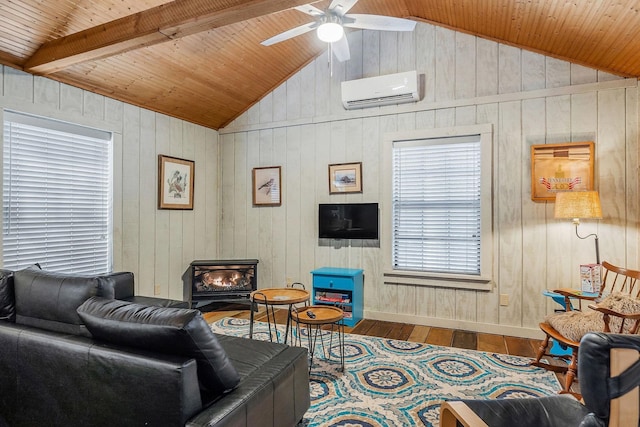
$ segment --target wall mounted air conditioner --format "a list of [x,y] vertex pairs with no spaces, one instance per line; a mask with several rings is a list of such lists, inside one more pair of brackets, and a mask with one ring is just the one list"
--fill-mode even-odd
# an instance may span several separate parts
[[342,82],[342,101],[345,109],[354,109],[412,102],[420,101],[420,86],[417,71],[410,71],[401,73],[380,76]]

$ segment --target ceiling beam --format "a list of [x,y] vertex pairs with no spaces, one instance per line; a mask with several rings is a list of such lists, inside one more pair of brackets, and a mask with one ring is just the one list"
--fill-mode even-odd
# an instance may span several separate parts
[[7,52],[0,51],[0,65],[4,65],[8,66],[12,68],[22,70],[23,68],[18,64],[22,64],[22,59],[18,57]]
[[24,65],[24,70],[31,73],[43,75],[50,74],[78,63],[100,59],[179,38],[292,8],[296,6],[318,2],[313,0],[239,0],[223,1],[201,0],[177,0],[54,40],[43,44]]

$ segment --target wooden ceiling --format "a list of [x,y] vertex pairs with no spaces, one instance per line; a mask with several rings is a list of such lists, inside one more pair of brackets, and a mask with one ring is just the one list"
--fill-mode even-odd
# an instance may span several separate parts
[[[269,47],[262,46],[259,42],[280,32],[311,21],[310,17],[290,8],[310,2],[322,10],[330,1],[281,0],[0,0],[0,63],[35,74],[41,75],[117,99],[215,129],[223,127],[326,49],[326,45],[318,41],[312,32]],[[615,0],[360,0],[350,12],[394,16],[432,23],[623,76],[640,77],[640,1]]]

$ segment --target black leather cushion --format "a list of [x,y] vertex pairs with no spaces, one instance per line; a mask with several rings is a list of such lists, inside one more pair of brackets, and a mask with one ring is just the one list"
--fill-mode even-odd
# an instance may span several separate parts
[[124,299],[133,296],[134,292],[134,275],[130,272],[115,272],[104,275],[98,277],[100,281],[100,292],[97,296],[113,299]]
[[14,295],[13,272],[8,270],[0,270],[0,320],[5,320],[13,322],[15,321],[15,299]]
[[494,427],[508,426],[529,427],[578,427],[589,412],[588,408],[583,405],[570,395],[557,395],[534,398],[502,399],[484,400],[463,400],[464,403],[488,425]]
[[35,267],[31,267],[26,269],[14,272],[14,284],[16,311],[16,323],[37,327],[57,332],[88,335],[86,330],[76,311],[77,307],[89,298],[99,294],[101,283],[98,278],[84,277],[41,270]]
[[112,300],[99,297],[89,299],[78,308],[78,313],[94,337],[107,342],[171,354],[193,357],[197,361],[199,382],[208,399],[229,391],[236,387],[241,379],[200,312],[196,310],[139,305],[118,300]]
[[135,296],[127,298],[117,298],[132,303],[146,305],[162,307],[185,308],[190,308],[189,302],[155,297],[139,296]]

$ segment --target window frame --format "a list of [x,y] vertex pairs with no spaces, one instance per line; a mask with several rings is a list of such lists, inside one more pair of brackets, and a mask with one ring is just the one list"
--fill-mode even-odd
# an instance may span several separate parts
[[[389,283],[482,290],[491,290],[493,281],[493,222],[492,211],[493,199],[492,195],[493,179],[492,151],[493,141],[493,132],[491,124],[474,125],[385,133],[382,139],[382,155],[384,176],[382,201],[383,219],[381,223],[381,240],[380,244],[383,251],[383,268],[384,282]],[[480,134],[481,158],[481,231],[480,274],[476,275],[410,271],[394,269],[392,257],[392,220],[393,166],[392,162],[394,142],[403,141],[472,136]]]
[[[113,271],[115,237],[113,232],[114,222],[114,175],[113,171],[115,132],[110,130],[103,130],[99,126],[82,124],[34,113],[8,109],[1,109],[0,114],[4,131],[0,139],[2,146],[1,154],[4,176],[5,150],[6,146],[9,142],[5,140],[4,136],[6,122],[12,122],[37,128],[44,129],[43,135],[50,131],[55,145],[56,132],[68,133],[72,135],[68,141],[77,141],[82,144],[85,137],[90,145],[92,141],[101,141],[105,144],[98,149],[106,153],[107,163],[104,169],[107,173],[102,175],[106,180],[106,192],[100,200],[106,201],[106,211],[103,216],[106,220],[103,236],[107,239],[106,246],[106,257],[100,264],[104,265],[105,271],[100,268],[90,272],[86,270],[77,270],[72,268],[62,269],[52,266],[47,266],[43,259],[19,261],[19,268],[34,262],[43,263],[41,267],[56,271],[71,273],[85,273],[89,274],[108,273]],[[11,268],[15,270],[15,266],[5,266],[4,257],[5,243],[4,198],[3,194],[3,211],[2,238],[0,242],[1,255],[0,260],[4,268]],[[55,182],[56,177],[48,177],[49,182]],[[97,147],[88,146],[88,150],[95,150]],[[80,220],[84,220],[85,216],[77,216]],[[82,203],[83,199],[74,199]],[[94,215],[90,220],[96,220]],[[3,178],[3,192],[5,183]]]

